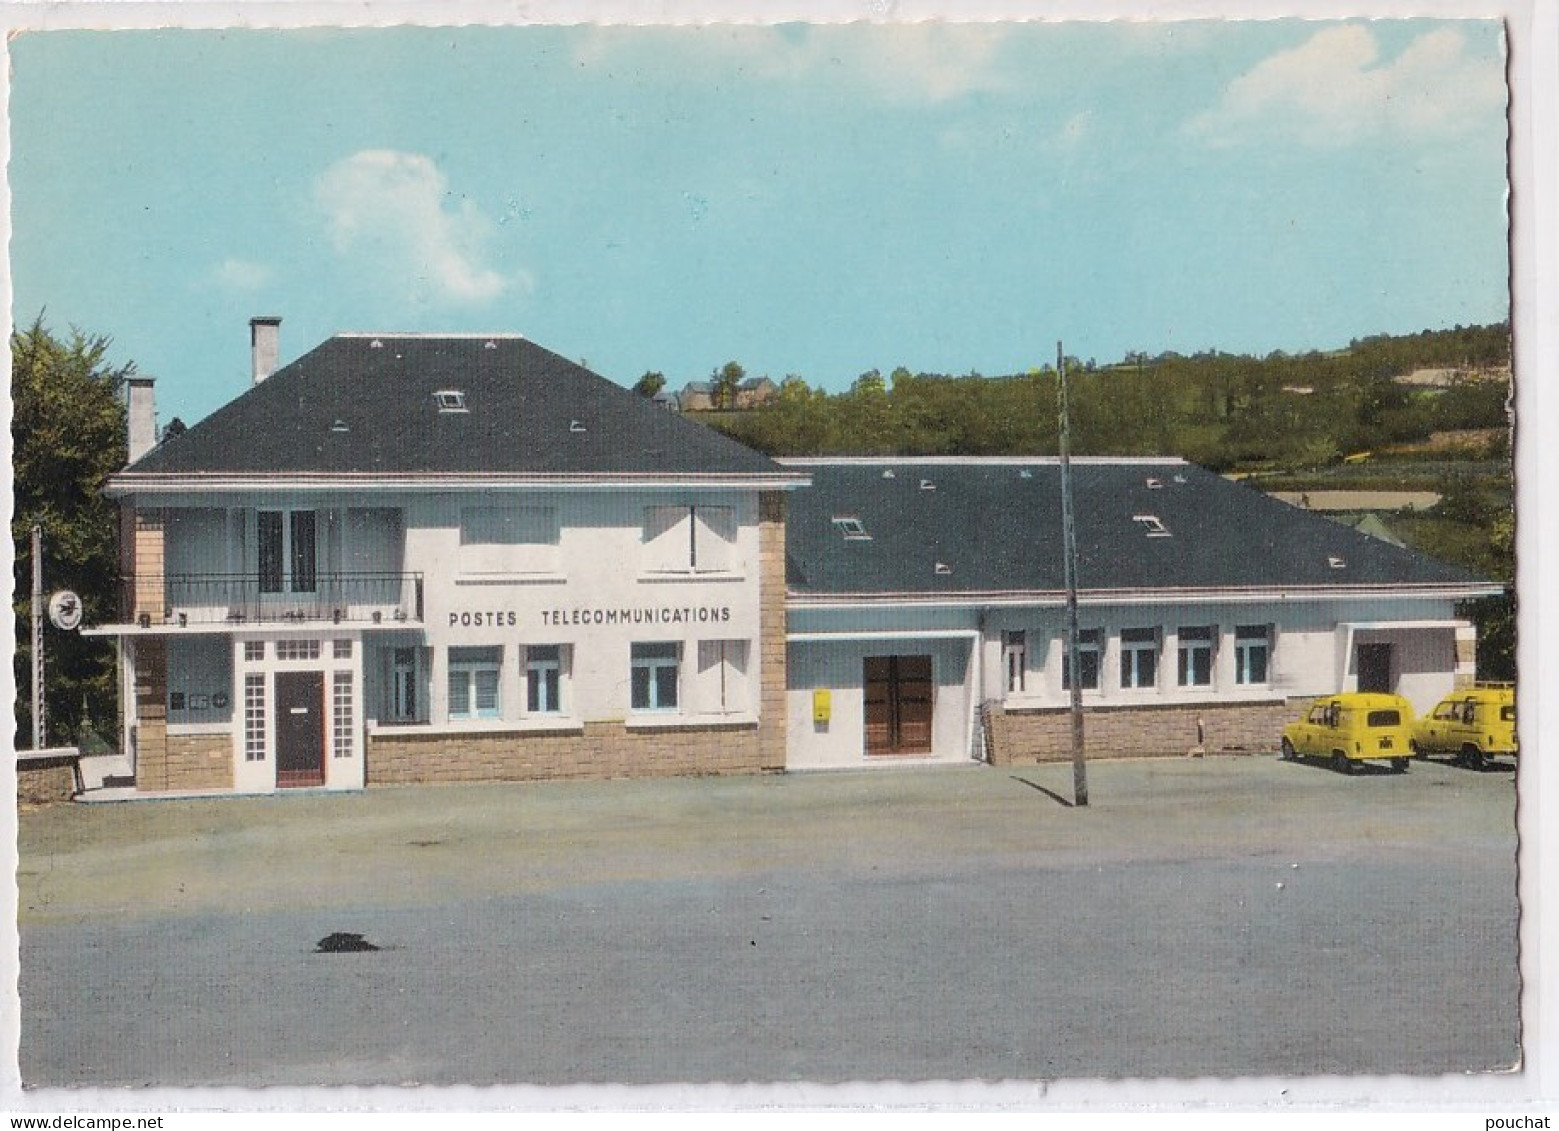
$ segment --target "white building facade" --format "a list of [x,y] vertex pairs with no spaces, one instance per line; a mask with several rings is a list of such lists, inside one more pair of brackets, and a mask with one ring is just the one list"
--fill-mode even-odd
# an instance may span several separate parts
[[[1079,670],[1089,752],[1108,757],[1274,749],[1282,726],[1315,696],[1372,689],[1403,694],[1421,711],[1475,676],[1476,629],[1457,608],[1499,588],[1175,460],[1076,460],[1080,536]],[[1026,762],[1070,758],[1070,683],[1060,543],[1059,469],[1053,459],[784,460],[813,479],[790,511],[789,767],[820,768],[932,762]]]
[[[1024,762],[1071,755],[1057,464],[1047,459],[770,460],[515,336],[339,335],[278,370],[277,319],[255,320],[253,387],[207,420],[158,446],[148,381],[131,383],[131,465],[109,485],[121,503],[122,616],[91,631],[115,639],[121,655],[125,788],[137,795],[361,789],[374,784],[753,772],[921,763]],[[1500,588],[1174,460],[1075,460],[1080,556],[1081,688],[1095,757],[1274,749],[1280,727],[1312,697],[1353,689],[1399,691],[1421,710],[1474,675],[1475,633],[1458,606]]]
[[[806,480],[518,339],[334,338],[183,436],[141,454],[111,487],[121,497],[125,617],[98,631],[119,639],[124,686],[122,749],[132,751],[138,793],[362,788],[369,783],[543,778],[643,773],[753,772],[783,768],[783,647],[762,647],[783,630],[783,494]],[[270,467],[242,439],[258,432],[311,433],[316,447],[289,465]],[[626,434],[657,445],[649,454],[622,444]],[[365,383],[379,399],[365,411]]]

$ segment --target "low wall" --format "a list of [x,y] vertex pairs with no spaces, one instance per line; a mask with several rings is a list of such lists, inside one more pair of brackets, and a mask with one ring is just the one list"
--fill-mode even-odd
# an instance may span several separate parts
[[[1276,752],[1283,726],[1300,715],[1304,706],[1297,701],[1271,701],[1230,705],[1088,707],[1084,713],[1085,754],[1103,758],[1184,756],[1199,746],[1206,754]],[[993,765],[1069,760],[1071,756],[1071,716],[1068,708],[1005,710],[998,702],[987,706],[987,756]]]
[[19,753],[17,761],[17,804],[24,807],[37,807],[71,801],[77,789],[76,764],[78,753],[73,747],[52,755],[47,751]]
[[586,723],[580,732],[561,733],[509,732],[437,734],[380,730],[368,736],[366,778],[368,785],[450,782],[521,781],[758,773],[762,768],[758,726],[751,724],[631,731],[619,723]]

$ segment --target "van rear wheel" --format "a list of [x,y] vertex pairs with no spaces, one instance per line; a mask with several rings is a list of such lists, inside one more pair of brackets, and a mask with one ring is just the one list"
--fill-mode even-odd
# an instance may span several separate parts
[[1469,744],[1463,747],[1461,760],[1468,767],[1475,770],[1482,771],[1485,766],[1485,760],[1482,751],[1474,745]]
[[1289,739],[1285,738],[1281,740],[1280,753],[1282,760],[1289,761],[1295,761],[1297,756],[1295,750]]
[[1409,759],[1404,757],[1398,757],[1391,760],[1393,770],[1399,773],[1407,772],[1409,765]]
[[1352,762],[1340,751],[1334,751],[1331,761],[1332,768],[1337,772],[1344,775],[1350,775],[1353,771]]

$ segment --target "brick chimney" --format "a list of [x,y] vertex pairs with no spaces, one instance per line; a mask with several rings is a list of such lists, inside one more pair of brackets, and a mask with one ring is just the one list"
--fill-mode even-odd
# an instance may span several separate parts
[[127,435],[128,463],[134,463],[157,445],[157,435],[154,378],[135,376],[127,379]]
[[278,368],[279,352],[279,329],[282,318],[274,316],[263,316],[250,319],[253,375],[253,382],[256,386],[270,376]]

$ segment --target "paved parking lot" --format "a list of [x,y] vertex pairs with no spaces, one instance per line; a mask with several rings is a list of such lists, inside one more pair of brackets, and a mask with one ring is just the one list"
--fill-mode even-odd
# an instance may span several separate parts
[[[1090,808],[1070,809],[1071,767],[912,769],[749,778],[370,790],[367,794],[74,806],[23,814],[20,833],[22,1072],[27,1084],[619,1083],[1437,1073],[1506,1069],[1520,1058],[1513,774],[1416,762],[1409,773],[1348,776],[1268,758],[1093,763]],[[314,945],[332,932],[362,934],[378,951],[319,955]]]

